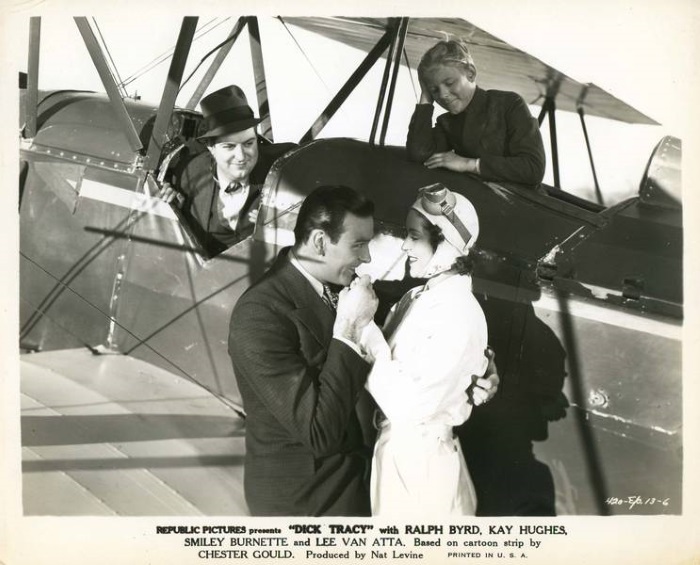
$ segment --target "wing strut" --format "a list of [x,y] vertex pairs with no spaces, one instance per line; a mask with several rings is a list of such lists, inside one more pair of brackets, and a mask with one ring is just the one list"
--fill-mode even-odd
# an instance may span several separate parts
[[28,65],[27,86],[27,91],[25,100],[26,122],[24,130],[24,137],[30,139],[36,135],[37,127],[38,101],[38,84],[39,62],[40,47],[41,21],[41,17],[30,17],[30,24],[29,51]]
[[391,33],[391,44],[389,48],[389,54],[386,62],[381,84],[371,131],[369,140],[370,145],[374,145],[374,141],[378,126],[386,94],[386,90],[388,82],[398,34],[401,23],[400,18],[390,18],[387,28],[387,33]]
[[300,144],[315,139],[325,126],[379,58],[389,45],[392,39],[392,30],[387,30],[374,47],[368,54],[316,120],[310,128],[301,139]]
[[156,167],[167,136],[167,131],[182,79],[189,52],[197,26],[198,17],[184,17],[171,63],[155,121],[144,164],[145,170],[151,170]]
[[127,110],[116,83],[109,69],[103,53],[89,24],[86,17],[75,17],[74,20],[82,36],[86,46],[109,97],[112,108],[122,126],[124,132],[131,147],[134,152],[140,151],[143,147],[133,122]]
[[[380,145],[384,145],[390,117],[398,74],[401,62],[401,56],[403,51],[405,39],[407,32],[409,17],[402,17],[399,22],[397,34],[389,60],[391,60],[393,66],[391,79],[388,96],[385,103],[384,116],[380,138]],[[370,142],[372,145],[374,140],[374,136],[372,136]]]
[[555,97],[552,93],[548,93],[542,106],[541,111],[538,117],[538,120],[540,127],[546,115],[547,116],[550,130],[550,136],[554,182],[554,187],[561,189],[559,170],[558,147],[556,131],[556,120],[555,116],[556,110]]
[[225,42],[219,51],[186,105],[184,109],[194,110],[201,99],[204,93],[212,81],[235,42],[247,23],[247,18],[241,17],[236,22]]
[[253,16],[248,18],[249,41],[255,81],[259,115],[262,120],[259,129],[261,134],[272,142],[274,140],[269,105],[266,83],[266,77],[264,65],[258,21],[257,17]]
[[587,131],[586,122],[585,124],[583,104],[579,104],[577,108],[577,112],[579,115],[582,127],[587,149],[594,182],[597,201],[599,205],[604,205],[603,197],[599,186],[591,147]]

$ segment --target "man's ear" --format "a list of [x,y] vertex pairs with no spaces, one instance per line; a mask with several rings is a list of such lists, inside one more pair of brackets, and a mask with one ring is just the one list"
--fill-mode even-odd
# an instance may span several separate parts
[[466,66],[467,67],[466,71],[466,75],[469,81],[471,82],[475,82],[477,74],[477,70],[475,65],[472,63],[467,63]]
[[324,230],[318,229],[313,230],[309,239],[310,243],[315,252],[319,256],[325,256],[327,241],[327,235]]

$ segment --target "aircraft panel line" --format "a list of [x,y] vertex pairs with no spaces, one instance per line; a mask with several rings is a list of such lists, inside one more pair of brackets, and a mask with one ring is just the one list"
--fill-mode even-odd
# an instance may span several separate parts
[[[657,335],[677,341],[682,341],[682,326],[669,322],[651,319],[620,310],[615,310],[569,298],[569,314],[577,318],[582,318],[615,326],[630,330]],[[543,295],[539,299],[532,302],[533,307],[560,313],[561,309],[555,298]]]
[[177,219],[169,204],[168,204],[158,197],[154,197],[132,191],[96,181],[84,179],[81,186],[80,197],[94,200],[142,212],[148,211],[150,213],[172,220]]
[[[161,358],[180,372],[186,378],[221,399],[225,404],[229,404],[235,410],[236,408],[229,401],[216,394],[194,378],[167,357],[154,348],[144,340],[119,323],[98,307],[64,283],[27,256],[20,252],[21,256],[35,265],[58,282],[64,288],[68,290],[84,302],[102,314],[108,319],[117,325],[137,341],[139,346],[142,345]],[[46,317],[50,320],[60,325],[45,312],[41,310],[40,315]],[[40,311],[34,305],[24,299],[21,299],[38,312]],[[84,344],[94,355],[97,349],[86,344]]]

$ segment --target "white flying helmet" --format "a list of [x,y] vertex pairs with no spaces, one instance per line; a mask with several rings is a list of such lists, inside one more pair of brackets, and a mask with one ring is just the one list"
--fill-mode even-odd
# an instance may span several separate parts
[[412,207],[431,223],[441,228],[445,240],[439,244],[437,249],[426,270],[424,276],[429,277],[449,269],[456,258],[462,255],[466,255],[477,239],[479,234],[479,221],[475,208],[467,198],[451,191],[444,185],[439,182],[419,189],[419,196]]

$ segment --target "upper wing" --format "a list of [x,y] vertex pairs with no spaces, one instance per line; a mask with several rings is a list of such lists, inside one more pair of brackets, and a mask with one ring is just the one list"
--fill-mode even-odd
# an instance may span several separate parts
[[[411,18],[404,45],[411,67],[415,69],[423,53],[439,40],[460,37],[467,41],[478,69],[479,83],[483,88],[515,91],[520,94],[528,104],[537,104],[542,102],[547,93],[555,95],[557,108],[576,112],[578,105],[582,105],[586,114],[631,123],[658,125],[656,121],[645,115],[593,84],[582,84],[539,60],[462,19],[456,18]],[[337,18],[294,17],[284,18],[286,22],[368,52],[386,30],[389,23],[388,18]]]

